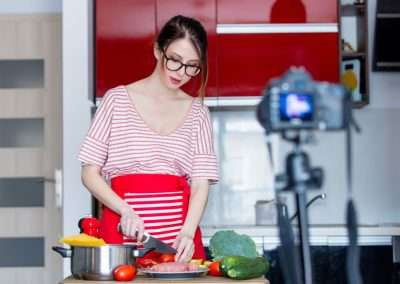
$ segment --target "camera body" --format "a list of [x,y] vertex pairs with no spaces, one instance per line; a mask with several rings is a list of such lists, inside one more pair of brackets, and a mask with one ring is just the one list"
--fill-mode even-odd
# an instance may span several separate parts
[[342,85],[323,82],[313,81],[310,75],[302,68],[292,68],[280,78],[271,80],[264,92],[264,96],[258,107],[257,113],[259,121],[268,132],[281,132],[287,130],[342,130],[346,128],[349,122],[349,116],[351,105],[349,93]]

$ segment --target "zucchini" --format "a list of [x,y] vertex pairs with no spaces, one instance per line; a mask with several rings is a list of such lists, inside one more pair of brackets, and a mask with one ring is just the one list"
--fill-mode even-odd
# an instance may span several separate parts
[[221,263],[221,269],[226,276],[233,279],[241,280],[255,278],[262,276],[268,271],[269,267],[269,263],[262,257],[250,258],[242,256],[227,256],[229,257],[224,257]]
[[234,266],[238,264],[245,263],[251,258],[246,257],[242,256],[227,256],[223,258],[221,262],[220,267],[224,274],[227,274],[227,271]]

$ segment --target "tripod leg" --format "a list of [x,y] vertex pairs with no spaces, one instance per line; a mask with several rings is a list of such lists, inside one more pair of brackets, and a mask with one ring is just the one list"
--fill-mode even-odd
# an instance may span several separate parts
[[299,228],[299,233],[301,248],[301,254],[303,273],[304,284],[312,284],[312,272],[310,251],[309,244],[308,221],[308,217],[306,207],[306,197],[305,190],[296,190],[296,201],[299,215],[297,216]]
[[286,204],[278,203],[277,204],[279,231],[281,243],[281,247],[279,249],[279,255],[281,260],[283,273],[284,273],[285,283],[295,284],[299,284],[303,283],[301,279],[300,261],[297,247],[295,246],[294,235],[292,227],[288,216]]

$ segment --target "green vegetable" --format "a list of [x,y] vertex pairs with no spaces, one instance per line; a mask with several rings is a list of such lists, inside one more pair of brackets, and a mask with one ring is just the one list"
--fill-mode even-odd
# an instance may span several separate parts
[[226,256],[245,256],[250,258],[259,256],[254,242],[249,236],[244,234],[242,235],[238,234],[232,230],[227,230],[223,231],[220,231],[214,234],[210,240],[209,247],[211,255],[214,260],[220,260]]
[[268,271],[269,267],[269,263],[262,257],[251,258],[240,256],[231,256],[229,257],[225,257],[222,261],[220,266],[223,273],[230,278],[238,280],[243,280],[247,279],[256,278],[265,275]]
[[227,274],[228,270],[237,265],[245,262],[249,259],[252,259],[247,257],[241,256],[228,256],[223,258],[220,264],[220,267],[223,273],[226,274]]

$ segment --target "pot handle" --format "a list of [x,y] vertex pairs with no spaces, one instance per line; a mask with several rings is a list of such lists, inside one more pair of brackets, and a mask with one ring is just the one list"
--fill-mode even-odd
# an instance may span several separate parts
[[62,247],[57,246],[53,246],[52,249],[53,250],[58,253],[63,257],[66,258],[71,257],[72,251],[73,250]]

